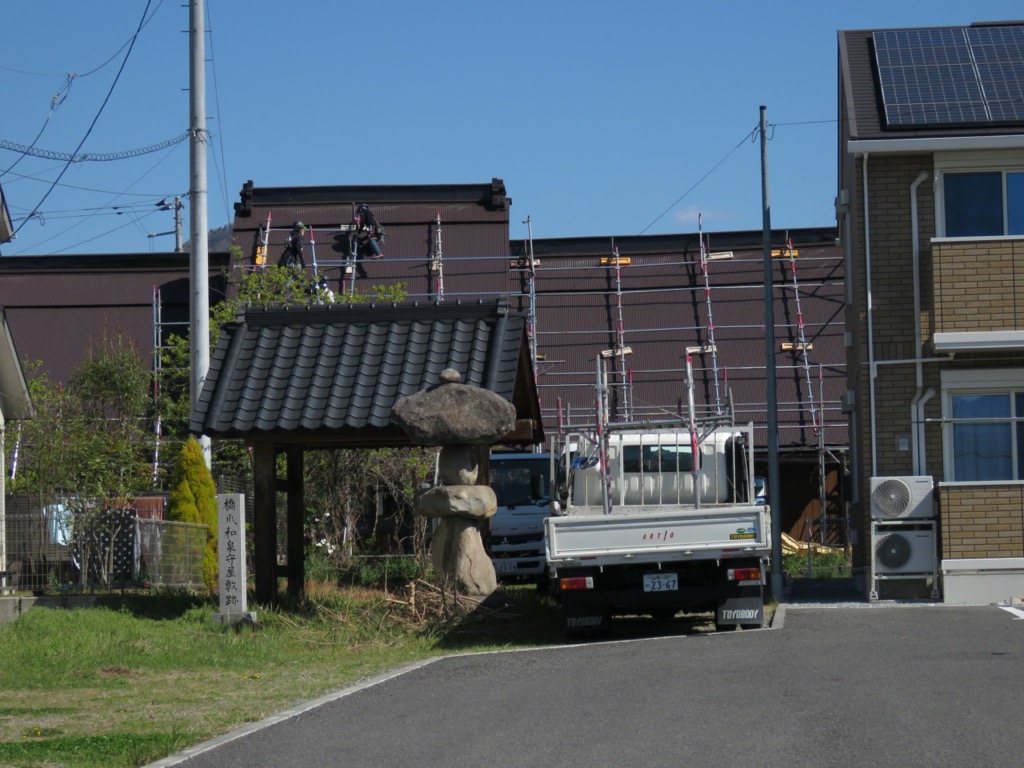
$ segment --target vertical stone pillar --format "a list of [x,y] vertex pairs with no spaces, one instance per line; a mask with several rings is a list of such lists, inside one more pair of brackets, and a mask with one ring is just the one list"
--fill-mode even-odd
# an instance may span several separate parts
[[217,494],[218,505],[219,611],[212,616],[215,623],[234,624],[243,621],[255,623],[256,614],[247,610],[247,580],[245,524],[245,496],[241,494]]

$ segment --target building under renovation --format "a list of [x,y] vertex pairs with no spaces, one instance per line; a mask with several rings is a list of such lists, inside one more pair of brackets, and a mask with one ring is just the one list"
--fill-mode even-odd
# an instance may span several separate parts
[[[657,421],[686,417],[691,406],[699,416],[730,415],[740,424],[753,423],[761,459],[765,456],[767,416],[764,243],[761,232],[509,240],[511,200],[501,179],[489,183],[464,185],[262,188],[247,182],[235,207],[234,237],[242,255],[232,272],[279,264],[301,236],[301,269],[325,281],[332,301],[344,303],[346,294],[401,284],[409,303],[472,303],[505,295],[527,319],[545,433],[594,423],[597,382],[608,392],[607,411],[611,419]],[[847,417],[842,408],[846,372],[843,340],[844,262],[832,228],[772,232],[770,274],[773,301],[782,513],[785,531],[797,539],[846,544],[845,507],[841,491],[847,467]],[[380,229],[380,258],[354,247],[360,206],[371,209]]]

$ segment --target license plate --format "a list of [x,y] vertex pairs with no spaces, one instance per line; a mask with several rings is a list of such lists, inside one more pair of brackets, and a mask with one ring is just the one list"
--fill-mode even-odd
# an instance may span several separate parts
[[679,587],[678,577],[676,573],[663,572],[665,573],[643,574],[643,588],[645,592],[677,591]]
[[515,561],[508,561],[500,559],[496,561],[496,571],[499,573],[518,573],[518,563]]

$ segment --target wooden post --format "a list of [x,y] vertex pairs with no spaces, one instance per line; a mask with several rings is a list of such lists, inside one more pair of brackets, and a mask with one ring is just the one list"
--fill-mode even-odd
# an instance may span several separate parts
[[302,446],[290,446],[287,450],[287,518],[286,522],[287,534],[287,587],[289,596],[295,599],[301,599],[304,594],[304,515],[305,511],[304,498],[303,466],[304,452]]
[[254,475],[254,507],[253,534],[255,585],[255,596],[258,603],[266,605],[277,604],[276,558],[276,499],[277,483],[274,445],[269,443],[256,443],[253,447]]

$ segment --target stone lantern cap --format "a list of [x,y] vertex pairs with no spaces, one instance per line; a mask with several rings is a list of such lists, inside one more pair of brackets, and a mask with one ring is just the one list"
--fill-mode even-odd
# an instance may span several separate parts
[[461,374],[451,368],[441,372],[439,385],[401,399],[392,408],[392,421],[404,430],[414,444],[424,446],[438,446],[454,444],[493,444],[515,427],[515,407],[498,394],[478,387],[461,384]]

